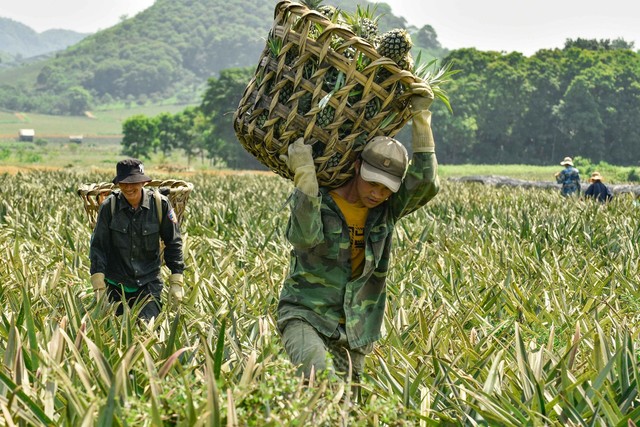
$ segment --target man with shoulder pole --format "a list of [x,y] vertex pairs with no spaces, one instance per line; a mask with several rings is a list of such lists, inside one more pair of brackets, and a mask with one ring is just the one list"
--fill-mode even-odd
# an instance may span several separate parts
[[438,193],[437,163],[429,108],[434,98],[432,90],[425,82],[412,84],[412,158],[410,163],[407,152],[401,143],[391,137],[377,136],[367,143],[355,165],[355,175],[343,185],[333,189],[318,186],[311,147],[300,138],[288,147],[288,155],[282,158],[294,174],[294,191],[289,200],[291,212],[286,232],[287,237],[292,246],[290,268],[282,289],[278,309],[278,326],[287,355],[307,379],[314,372],[325,371],[348,379],[347,373],[352,372],[351,381],[359,382],[364,369],[365,356],[372,351],[374,343],[380,339],[387,294],[385,282],[388,273],[394,227],[399,219],[423,206]]
[[[152,179],[145,174],[142,162],[136,159],[126,159],[116,163],[116,177],[112,181],[119,186],[120,191],[112,193],[100,206],[96,225],[91,238],[90,249],[90,263],[91,283],[98,299],[107,293],[110,301],[119,304],[115,312],[119,315],[123,313],[123,300],[132,308],[135,304],[142,304],[139,317],[144,320],[150,320],[157,317],[161,308],[161,294],[163,287],[161,276],[161,251],[164,254],[164,260],[171,273],[169,277],[169,299],[180,302],[183,297],[183,272],[185,267],[183,257],[183,245],[177,216],[168,198],[155,191],[143,187]],[[160,246],[160,239],[165,245],[163,252]]]

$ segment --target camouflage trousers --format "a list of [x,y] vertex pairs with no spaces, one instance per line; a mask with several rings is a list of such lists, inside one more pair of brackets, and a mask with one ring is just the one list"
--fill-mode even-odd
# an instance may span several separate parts
[[561,189],[561,195],[565,197],[567,197],[575,195],[580,195],[580,188],[579,184],[572,183],[570,184],[563,184],[562,188]]
[[353,349],[349,345],[344,327],[341,324],[331,337],[327,337],[321,334],[306,321],[297,319],[293,319],[286,322],[281,331],[284,347],[292,363],[298,366],[298,374],[304,373],[305,378],[309,378],[313,369],[316,374],[322,371],[328,371],[330,375],[338,375],[346,380],[350,366],[352,374],[352,381],[359,383],[364,369],[365,356],[373,350],[373,344]]

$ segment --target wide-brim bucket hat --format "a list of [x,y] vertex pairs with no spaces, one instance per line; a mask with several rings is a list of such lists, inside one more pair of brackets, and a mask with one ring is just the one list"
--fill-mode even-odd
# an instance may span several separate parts
[[116,168],[116,177],[111,181],[115,184],[124,183],[133,183],[148,182],[152,180],[150,177],[145,174],[144,166],[140,160],[136,159],[125,159],[118,162]]

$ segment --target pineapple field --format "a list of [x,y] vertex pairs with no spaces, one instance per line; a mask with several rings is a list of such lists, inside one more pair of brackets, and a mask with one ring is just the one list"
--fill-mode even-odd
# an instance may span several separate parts
[[403,219],[396,228],[384,336],[367,360],[360,401],[356,402],[351,386],[319,376],[308,386],[295,376],[275,328],[274,316],[281,284],[287,272],[289,246],[283,236],[288,214],[284,204],[292,183],[276,175],[250,174],[170,176],[194,183],[182,226],[186,239],[185,303],[166,307],[153,325],[136,322],[136,308],[118,318],[110,305],[97,303],[90,288],[88,251],[91,228],[76,191],[82,183],[110,181],[112,176],[64,171],[33,172],[0,175],[0,301],[3,308],[0,320],[0,425],[231,426],[564,426],[568,425],[631,426],[640,420],[638,389],[640,302],[639,278],[640,222],[633,199],[620,196],[607,205],[562,198],[557,191],[537,191],[444,181],[441,193],[426,207]]

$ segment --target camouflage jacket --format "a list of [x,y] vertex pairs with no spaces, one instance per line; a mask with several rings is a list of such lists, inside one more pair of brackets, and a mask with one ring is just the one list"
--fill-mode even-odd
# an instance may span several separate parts
[[331,336],[341,321],[345,321],[345,328],[351,349],[372,343],[380,338],[386,300],[386,280],[391,252],[393,232],[397,220],[423,206],[436,195],[439,189],[436,158],[434,153],[415,153],[404,181],[398,192],[392,195],[389,200],[369,211],[365,227],[365,264],[362,276],[351,279],[351,253],[348,227],[342,213],[329,194],[330,189],[321,187],[319,197],[311,197],[296,189],[290,198],[291,213],[286,233],[293,247],[288,277],[285,279],[278,308],[278,325],[281,329],[288,320],[294,318],[306,320],[324,336]]
[[574,193],[580,193],[580,182],[579,171],[574,167],[567,167],[558,174],[556,178],[557,183],[562,184],[561,192],[565,197]]

